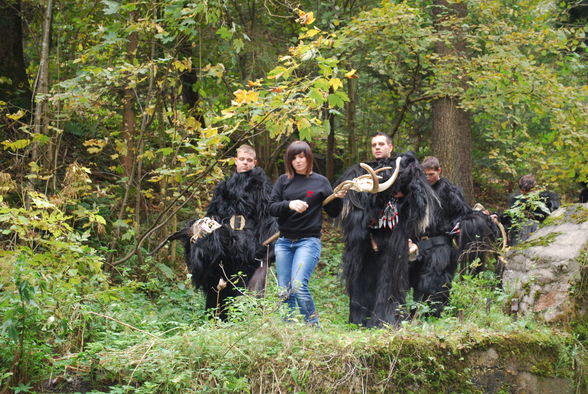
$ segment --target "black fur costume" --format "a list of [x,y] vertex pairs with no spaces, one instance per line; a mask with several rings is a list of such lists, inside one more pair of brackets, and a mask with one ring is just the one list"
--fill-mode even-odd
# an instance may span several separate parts
[[[343,277],[350,300],[349,322],[367,327],[376,327],[385,323],[398,324],[403,317],[402,309],[409,286],[408,263],[408,238],[414,239],[433,224],[435,210],[438,208],[438,200],[425,178],[419,163],[412,152],[402,154],[398,179],[387,191],[376,194],[349,191],[345,197],[341,217],[341,224],[344,230],[345,248],[343,259]],[[357,165],[347,170],[335,184],[352,179],[366,173]],[[368,164],[375,169],[386,167],[395,168],[395,159],[381,159]],[[397,209],[397,223],[388,221],[382,228],[372,228],[379,226],[379,220],[384,216],[395,216],[393,207]],[[388,179],[392,172],[387,170],[381,181]],[[401,192],[405,195],[397,200],[393,196]]]
[[441,203],[441,207],[436,216],[436,221],[429,226],[426,233],[422,234],[414,242],[418,242],[419,254],[416,260],[410,264],[410,285],[414,290],[413,297],[415,301],[430,303],[432,310],[432,315],[438,317],[447,303],[452,282],[457,266],[457,250],[451,245],[450,233],[461,216],[471,213],[471,208],[465,203],[462,191],[444,178],[440,178],[432,187]]
[[[498,243],[502,235],[497,225],[490,216],[481,211],[472,211],[459,219],[459,231],[457,235],[457,242],[459,246],[459,261],[462,271],[475,275],[479,274],[483,269],[488,269],[488,261],[489,257],[494,257],[496,261],[495,272],[501,278],[504,268],[503,262],[499,258],[497,251],[499,247]],[[474,266],[471,265],[478,259],[478,263]]]
[[[268,262],[266,257],[267,249],[261,243],[279,230],[273,217],[269,215],[268,205],[272,187],[272,183],[261,168],[255,167],[250,171],[239,173],[235,172],[227,179],[219,183],[207,211],[206,216],[214,219],[223,226],[195,242],[191,242],[191,232],[192,220],[185,228],[170,236],[168,240],[181,239],[184,245],[187,265],[195,287],[206,293],[206,309],[221,307],[220,317],[226,319],[226,299],[241,294],[236,286],[260,292],[264,289]],[[236,215],[242,215],[245,219],[245,227],[241,230],[236,230],[231,227],[230,218]],[[227,281],[227,286],[218,293],[217,288],[220,279]]]

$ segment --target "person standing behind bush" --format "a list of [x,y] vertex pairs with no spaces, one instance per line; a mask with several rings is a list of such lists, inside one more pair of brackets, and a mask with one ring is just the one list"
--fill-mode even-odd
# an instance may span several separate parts
[[538,186],[534,174],[523,175],[519,180],[519,185],[520,193],[510,196],[509,201],[509,209],[501,216],[500,220],[509,231],[508,237],[510,246],[514,246],[530,237],[531,233],[535,232],[538,228],[539,223],[541,223],[554,211],[561,206],[559,194]]
[[[319,325],[319,320],[313,298],[308,286],[311,275],[319,260],[322,246],[320,239],[322,224],[322,215],[323,201],[334,192],[327,178],[313,171],[313,155],[309,145],[302,141],[294,141],[287,147],[284,158],[285,173],[280,176],[274,185],[270,199],[269,211],[271,215],[277,217],[280,235],[275,245],[275,254],[278,285],[283,292],[291,316],[297,304],[306,322],[312,325]],[[330,202],[323,207],[330,217],[336,217],[340,212],[342,205],[340,198],[346,193],[341,192]]]

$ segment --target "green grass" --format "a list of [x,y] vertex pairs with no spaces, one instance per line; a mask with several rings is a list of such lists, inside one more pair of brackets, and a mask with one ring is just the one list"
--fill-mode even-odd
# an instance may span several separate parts
[[[76,391],[158,393],[167,392],[354,392],[358,391],[411,392],[478,392],[475,362],[477,355],[491,348],[499,354],[501,362],[497,369],[522,359],[537,376],[575,380],[579,387],[585,383],[586,350],[570,331],[540,324],[529,317],[518,319],[503,313],[503,307],[508,304],[508,296],[496,287],[497,281],[490,272],[475,278],[466,276],[454,282],[451,302],[440,319],[424,318],[406,322],[398,328],[389,327],[367,330],[347,323],[348,302],[338,273],[342,247],[335,233],[325,236],[322,258],[311,281],[311,287],[321,320],[321,329],[309,327],[300,321],[288,324],[282,320],[283,303],[278,300],[275,273],[270,269],[266,298],[261,299],[245,295],[234,300],[230,321],[223,322],[205,317],[203,296],[192,289],[188,277],[172,282],[152,280],[147,284],[130,284],[108,302],[84,303],[79,318],[86,321],[82,344],[77,352],[65,353],[56,352],[37,361],[37,373],[20,391]],[[0,369],[0,380],[7,373]]]

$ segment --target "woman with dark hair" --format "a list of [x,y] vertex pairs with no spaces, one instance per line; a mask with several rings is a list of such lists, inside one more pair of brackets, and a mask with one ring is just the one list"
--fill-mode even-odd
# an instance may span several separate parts
[[[319,259],[322,245],[320,241],[323,201],[334,192],[327,178],[313,171],[313,155],[309,145],[302,141],[294,141],[286,149],[284,160],[286,173],[280,176],[274,185],[270,199],[269,211],[271,215],[277,217],[281,235],[275,245],[276,268],[279,288],[284,292],[285,301],[291,312],[295,310],[296,303],[308,324],[318,325],[319,321],[314,302],[308,287],[308,282]],[[336,217],[340,212],[342,205],[340,198],[346,194],[341,192],[329,203],[323,206],[330,217]]]

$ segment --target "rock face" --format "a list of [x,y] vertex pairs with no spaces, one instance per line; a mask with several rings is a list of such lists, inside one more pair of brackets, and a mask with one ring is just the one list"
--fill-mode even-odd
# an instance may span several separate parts
[[570,289],[580,278],[580,266],[579,259],[582,251],[588,249],[588,204],[573,204],[554,211],[544,225],[525,242],[510,250],[507,254],[507,262],[503,277],[503,283],[505,290],[513,295],[512,311],[524,314],[532,313],[547,322],[553,322],[566,320],[573,306],[570,297]]
[[500,353],[492,347],[484,351],[474,352],[467,357],[472,373],[472,380],[476,387],[485,393],[502,393],[506,392],[515,393],[573,393],[574,389],[572,381],[568,379],[564,378],[541,376],[536,373],[532,373],[535,363],[541,362],[540,358],[524,361],[511,356],[509,357],[507,352]]

